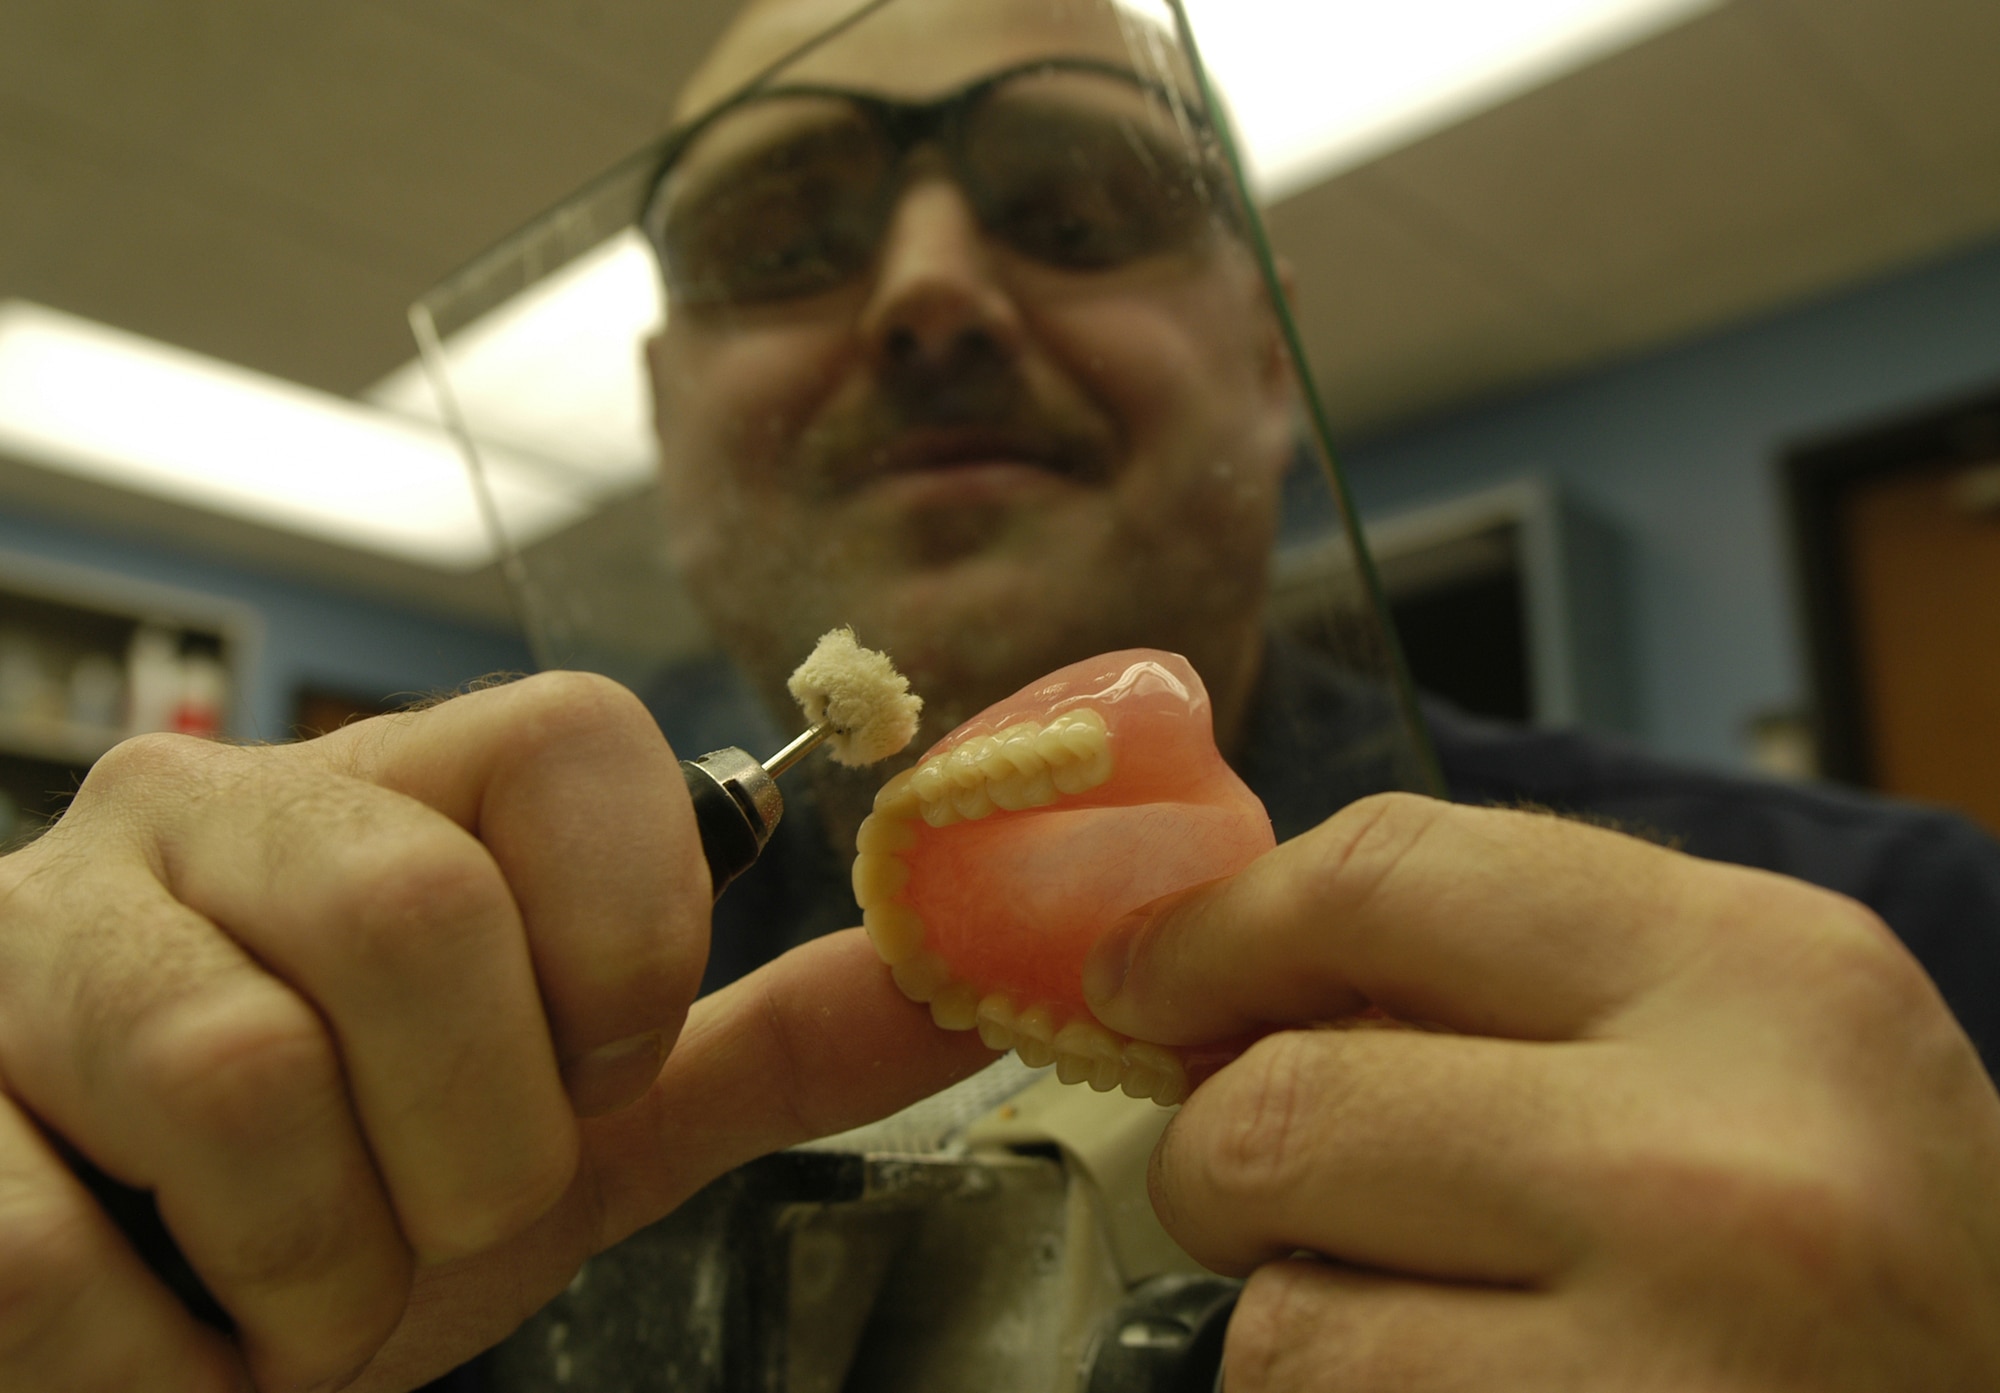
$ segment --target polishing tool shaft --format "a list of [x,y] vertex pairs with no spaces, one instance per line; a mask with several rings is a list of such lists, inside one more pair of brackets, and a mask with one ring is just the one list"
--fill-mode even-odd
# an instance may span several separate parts
[[835,728],[830,721],[822,720],[804,731],[777,753],[763,762],[763,767],[774,778],[779,777],[807,754],[835,733]]

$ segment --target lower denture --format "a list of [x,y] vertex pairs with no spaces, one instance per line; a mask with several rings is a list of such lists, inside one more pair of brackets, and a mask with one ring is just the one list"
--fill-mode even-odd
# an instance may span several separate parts
[[977,1030],[993,1049],[1013,1048],[1031,1067],[1054,1063],[1062,1080],[1173,1104],[1186,1095],[1189,1075],[1180,1053],[1113,1033],[1091,1015],[1080,988],[1083,960],[1102,929],[1166,894],[1238,871],[1275,844],[1267,812],[1215,749],[1209,700],[1199,677],[1178,654],[1128,649],[1067,666],[979,714],[939,742],[916,766],[886,783],[859,832],[853,884],[872,941],[906,996],[928,1004],[939,1026]]

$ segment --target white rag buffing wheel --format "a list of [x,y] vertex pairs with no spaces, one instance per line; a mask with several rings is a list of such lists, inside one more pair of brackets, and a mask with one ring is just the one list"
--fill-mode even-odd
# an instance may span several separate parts
[[824,634],[809,657],[789,676],[788,687],[812,726],[828,725],[826,741],[832,759],[845,766],[860,767],[875,763],[905,748],[916,734],[922,703],[884,653],[859,646],[852,629],[842,627]]
[[922,704],[885,654],[860,647],[851,629],[839,628],[823,636],[811,654],[792,674],[787,685],[809,720],[810,728],[765,762],[734,746],[680,763],[694,805],[697,825],[715,895],[756,861],[782,816],[783,804],[775,779],[817,745],[826,743],[835,762],[854,768],[874,763],[904,749],[915,736]]

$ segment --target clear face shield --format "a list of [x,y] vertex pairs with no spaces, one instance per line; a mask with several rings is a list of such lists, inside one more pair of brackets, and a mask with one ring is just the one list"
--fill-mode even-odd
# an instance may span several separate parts
[[405,399],[457,431],[539,663],[611,674],[647,698],[678,748],[780,741],[798,722],[782,682],[822,633],[842,624],[890,655],[928,706],[916,752],[995,700],[1074,660],[1133,647],[1182,653],[1209,687],[1223,751],[1236,763],[1307,761],[1339,802],[1383,787],[1430,788],[1429,762],[1314,402],[1273,261],[1225,127],[1177,13],[1166,5],[1037,0],[892,1],[842,7],[815,31],[794,25],[803,5],[739,26],[684,94],[674,130],[437,287],[412,309],[428,375]]
[[[840,6],[804,1],[752,8],[693,80],[671,132],[446,281],[412,308],[431,389],[405,400],[456,430],[540,663],[612,675],[642,694],[678,751],[774,749],[801,724],[784,680],[824,632],[843,625],[891,657],[925,703],[923,730],[902,760],[851,773],[810,762],[788,778],[786,824],[854,854],[843,788],[862,809],[891,773],[982,710],[1068,664],[1137,648],[1181,655],[1207,690],[1219,752],[1262,801],[1281,840],[1372,791],[1436,788],[1428,754],[1243,170],[1178,10],[1149,0],[887,0]],[[495,1356],[495,1387],[882,1388],[1137,1390],[1209,1386],[1234,1285],[1199,1271],[1159,1230],[1142,1198],[1145,1159],[1167,1113],[1149,1101],[1064,1089],[1015,1063],[874,1132],[748,1166],[609,1254]],[[717,905],[716,953],[749,924],[856,922],[842,860],[830,885],[767,858]],[[802,906],[794,881],[832,902]]]

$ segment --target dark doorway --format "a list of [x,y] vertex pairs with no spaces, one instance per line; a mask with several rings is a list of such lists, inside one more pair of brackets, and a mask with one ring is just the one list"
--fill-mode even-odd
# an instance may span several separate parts
[[1387,588],[1388,605],[1413,682],[1419,689],[1440,696],[1470,713],[1523,723],[1533,716],[1522,576],[1516,564],[1474,568]]

